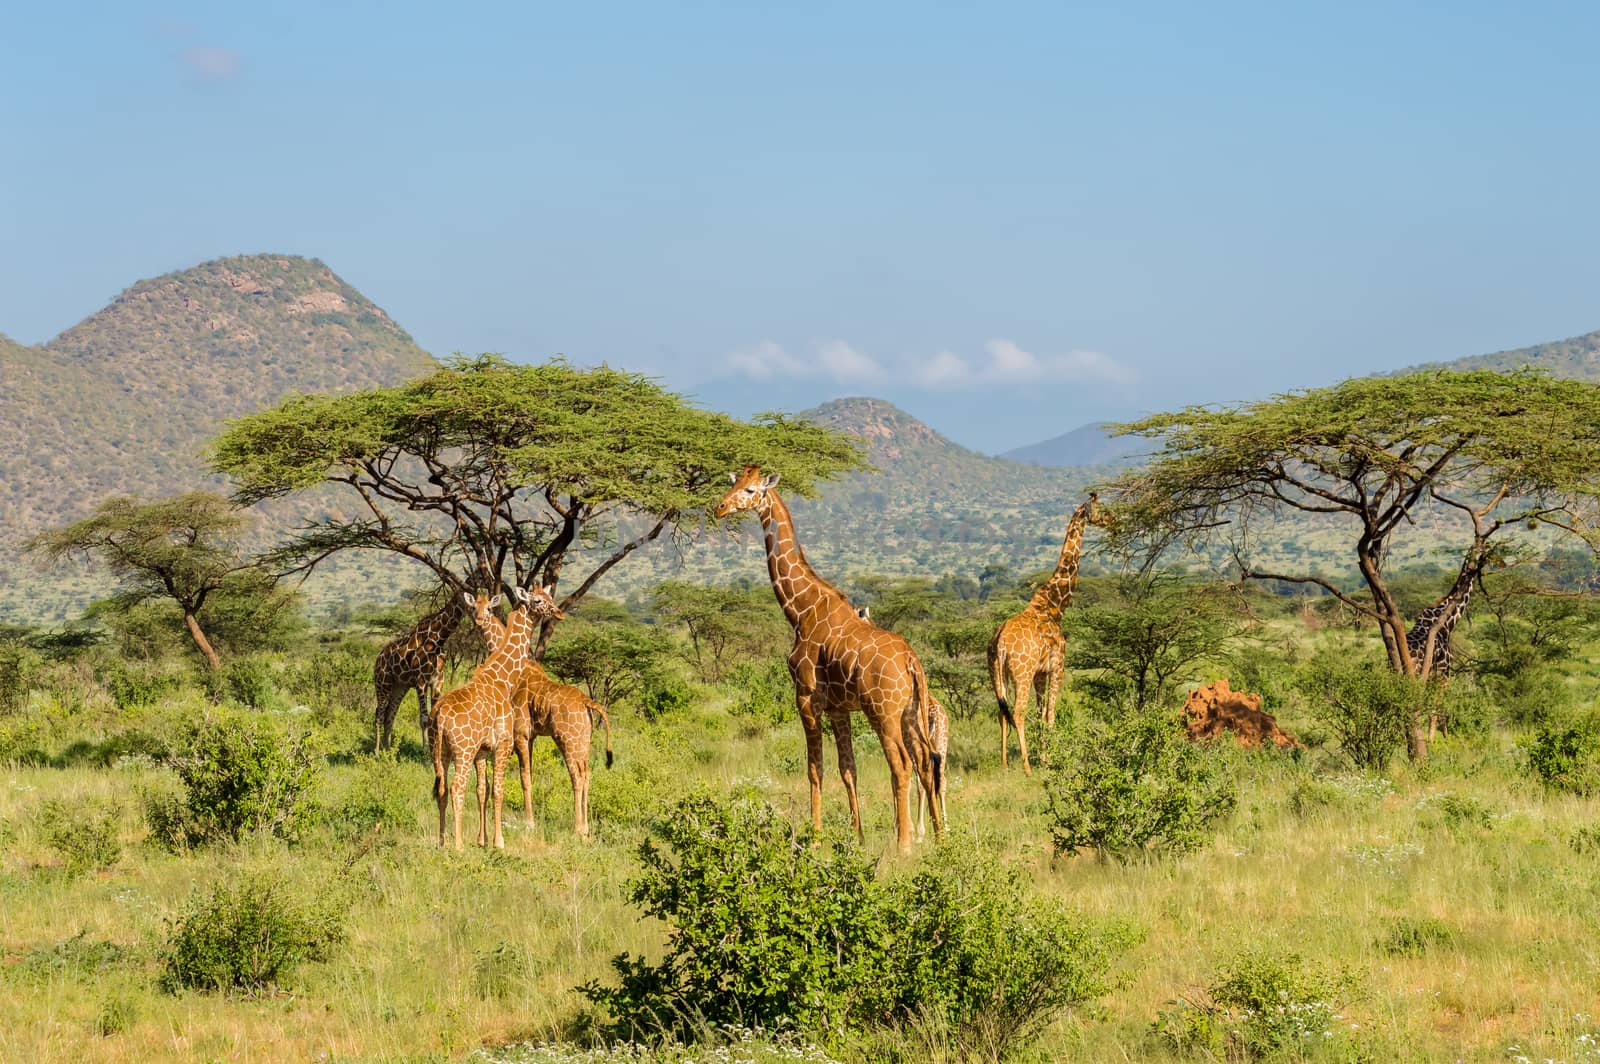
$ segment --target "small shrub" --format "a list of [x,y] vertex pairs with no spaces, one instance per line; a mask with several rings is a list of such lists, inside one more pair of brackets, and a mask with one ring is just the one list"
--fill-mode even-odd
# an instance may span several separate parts
[[688,683],[672,673],[656,672],[645,677],[637,698],[646,718],[653,721],[688,708],[693,702],[693,693]]
[[9,971],[13,977],[31,985],[46,985],[62,978],[95,980],[111,969],[129,960],[129,950],[115,943],[88,938],[85,928],[71,937],[51,946],[34,949],[25,954]]
[[1437,808],[1442,824],[1453,831],[1461,831],[1469,829],[1491,829],[1497,818],[1494,810],[1481,800],[1469,795],[1459,795],[1448,792],[1419,800],[1418,809]]
[[178,848],[240,838],[259,831],[293,841],[311,815],[311,795],[322,760],[305,731],[284,728],[255,713],[211,713],[196,724],[179,751],[169,758],[184,791],[180,797],[151,796],[146,798],[146,817],[156,838],[171,847]]
[[524,954],[513,944],[501,941],[493,949],[479,955],[474,965],[474,981],[477,992],[481,997],[491,997],[498,1000],[504,1000],[512,996],[520,984],[524,982],[528,973]]
[[120,830],[122,815],[121,807],[113,802],[91,802],[76,811],[61,800],[48,799],[41,805],[38,815],[40,830],[46,842],[63,859],[67,873],[74,876],[111,867],[121,856]]
[[334,834],[342,840],[350,841],[373,835],[388,841],[414,828],[416,819],[416,799],[421,792],[408,779],[393,749],[376,754],[359,756],[356,762],[356,776],[342,802],[327,814]]
[[177,695],[184,688],[187,672],[159,662],[139,661],[115,658],[100,670],[99,678],[119,709],[137,709],[158,704]]
[[1229,1061],[1262,1059],[1286,1055],[1301,1056],[1308,1050],[1330,1046],[1340,1037],[1335,1028],[1338,1004],[1353,982],[1350,976],[1307,965],[1296,955],[1276,956],[1258,952],[1242,954],[1210,987],[1202,1000],[1176,1002],[1174,1008],[1159,1014],[1153,1026],[1156,1035],[1178,1052],[1206,1054]]
[[260,874],[222,881],[204,896],[196,896],[178,919],[169,923],[169,933],[161,958],[160,988],[170,993],[186,988],[213,991],[256,992],[279,984],[300,962],[325,959],[331,949],[341,941],[344,933],[336,902],[332,898],[304,899],[277,878]]
[[787,665],[781,658],[762,662],[739,662],[727,671],[724,686],[731,689],[733,695],[728,711],[734,716],[762,726],[779,726],[793,719],[796,714],[794,687]]
[[229,659],[221,669],[207,674],[208,688],[215,700],[228,700],[238,705],[256,709],[274,708],[279,702],[271,661],[261,656],[249,656]]
[[1600,823],[1581,826],[1573,830],[1568,840],[1570,846],[1574,852],[1583,855],[1600,855]]
[[22,707],[33,684],[43,668],[43,658],[30,648],[14,642],[0,642],[0,714],[11,714]]
[[1384,663],[1346,654],[1319,656],[1304,669],[1297,681],[1308,700],[1313,715],[1338,738],[1342,749],[1357,768],[1380,771],[1405,744],[1408,726],[1429,711],[1430,686],[1417,678],[1398,675]]
[[1091,847],[1100,855],[1124,860],[1141,853],[1180,855],[1202,847],[1218,823],[1232,813],[1237,801],[1236,787],[1219,752],[1187,741],[1175,720],[1162,713],[1129,713],[1109,725],[1089,720],[1067,739],[1049,742],[1044,751],[1044,779],[1054,851],[1057,855]]
[[105,1000],[94,1022],[94,1033],[100,1037],[108,1037],[125,1032],[137,1021],[137,1008],[134,1002],[128,997],[113,995]]
[[1589,716],[1564,725],[1551,725],[1539,729],[1527,746],[1527,760],[1530,771],[1549,789],[1584,796],[1600,792],[1600,717]]
[[1375,945],[1380,952],[1393,956],[1419,956],[1436,947],[1448,947],[1456,945],[1460,938],[1459,932],[1450,925],[1436,918],[1428,917],[1417,918],[1400,917],[1391,921]]

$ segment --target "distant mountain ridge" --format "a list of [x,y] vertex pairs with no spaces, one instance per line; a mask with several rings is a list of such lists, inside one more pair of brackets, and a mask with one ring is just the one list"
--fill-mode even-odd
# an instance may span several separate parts
[[1118,437],[1108,434],[1109,422],[1098,422],[1081,426],[1061,435],[1044,441],[1003,452],[1001,458],[1041,467],[1126,466],[1152,451],[1152,441],[1139,437]]
[[1444,361],[1421,364],[1410,369],[1444,369],[1455,370],[1488,369],[1507,371],[1529,366],[1545,370],[1555,376],[1590,381],[1600,381],[1600,330],[1582,335],[1522,348]]

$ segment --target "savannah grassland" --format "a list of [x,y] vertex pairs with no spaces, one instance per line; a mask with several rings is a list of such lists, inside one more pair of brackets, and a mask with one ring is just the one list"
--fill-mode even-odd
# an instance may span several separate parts
[[[296,845],[261,839],[173,854],[148,840],[140,794],[171,787],[170,771],[149,756],[111,754],[117,734],[168,729],[208,705],[197,689],[175,692],[153,706],[118,708],[87,662],[55,666],[5,722],[13,739],[26,728],[33,754],[11,753],[0,774],[0,1058],[11,1060],[447,1060],[512,1043],[562,1038],[582,1029],[581,981],[611,978],[608,958],[622,951],[658,957],[664,930],[629,906],[626,889],[649,815],[694,786],[766,797],[799,824],[807,818],[803,744],[798,723],[735,715],[736,686],[687,679],[694,698],[651,722],[625,700],[612,707],[617,766],[594,768],[591,842],[572,838],[567,778],[549,743],[541,740],[533,776],[535,823],[523,823],[514,768],[508,780],[506,851],[443,851],[436,843],[431,784],[408,701],[397,727],[411,816],[383,840],[341,838],[332,821],[370,743],[370,711],[353,668],[340,691],[306,693],[292,682],[294,652],[269,657],[280,690],[262,710],[302,720],[320,736],[328,761],[316,793],[325,813]],[[1013,866],[1038,891],[1088,916],[1134,924],[1141,938],[1118,962],[1115,989],[1056,1022],[1022,1060],[1185,1060],[1152,1032],[1152,1022],[1177,999],[1195,999],[1245,950],[1290,955],[1348,976],[1324,1041],[1287,1059],[1600,1061],[1600,801],[1549,794],[1528,775],[1516,731],[1443,737],[1422,769],[1397,758],[1383,774],[1355,772],[1297,694],[1281,707],[1281,723],[1312,741],[1300,757],[1219,749],[1239,782],[1239,807],[1200,851],[1182,858],[1118,863],[1084,855],[1053,860],[1040,779],[1000,769],[992,710],[953,722],[949,792],[950,836]],[[346,936],[327,961],[300,966],[278,991],[249,997],[158,990],[159,959],[170,925],[198,889],[267,866],[346,911]],[[120,807],[121,858],[104,871],[70,875],[41,825],[40,806],[52,797],[72,809],[109,799]],[[870,729],[855,728],[867,842],[886,878],[941,858],[930,840],[907,861],[894,857],[886,771]],[[1353,645],[1369,636],[1276,618],[1255,633],[1264,643],[1308,653],[1314,645]],[[1600,668],[1600,646],[1588,645],[1563,665],[1570,688],[1590,700]],[[836,831],[847,815],[828,742],[824,813]],[[1058,731],[1092,711],[1085,698],[1068,694]],[[1413,942],[1400,929],[1421,923],[1435,932]],[[1227,674],[1221,663],[1194,669],[1196,680]],[[469,793],[466,830],[476,827]]]

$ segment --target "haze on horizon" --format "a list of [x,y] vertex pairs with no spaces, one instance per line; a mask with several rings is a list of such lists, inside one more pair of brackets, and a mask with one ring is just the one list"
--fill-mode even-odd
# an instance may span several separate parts
[[430,352],[497,350],[522,360],[564,354],[650,372],[708,404],[742,414],[864,393],[890,399],[966,445],[997,452],[1095,421],[1180,405],[1251,397],[1359,374],[1552,340],[1600,328],[1600,212],[1594,209],[1600,130],[1591,66],[1600,10],[1590,5],[1353,5],[1293,12],[1277,5],[813,4],[785,11],[738,4],[490,5],[447,15],[428,5],[267,4],[232,10],[190,1],[136,11],[112,4],[28,5],[0,14],[0,330],[28,344],[46,341],[135,281],[223,255],[269,251],[316,256],[390,312]]

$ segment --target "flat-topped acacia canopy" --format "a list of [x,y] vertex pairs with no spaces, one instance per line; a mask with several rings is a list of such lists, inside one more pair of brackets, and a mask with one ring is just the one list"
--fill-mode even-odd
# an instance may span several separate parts
[[720,495],[728,471],[754,461],[780,472],[793,490],[811,494],[821,480],[865,465],[859,445],[819,426],[770,413],[747,422],[694,406],[647,377],[605,367],[582,369],[561,360],[523,366],[487,355],[449,359],[425,376],[402,385],[342,395],[301,396],[231,423],[211,448],[212,467],[233,479],[240,502],[253,502],[329,485],[339,492],[346,512],[316,519],[271,553],[270,563],[287,570],[306,569],[338,550],[374,548],[420,561],[451,586],[556,583],[576,547],[592,565],[562,601],[563,610],[579,600],[613,565],[687,516],[696,523]]

